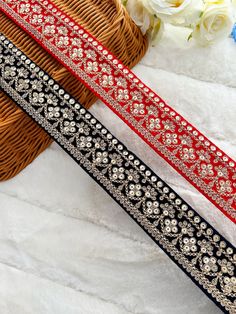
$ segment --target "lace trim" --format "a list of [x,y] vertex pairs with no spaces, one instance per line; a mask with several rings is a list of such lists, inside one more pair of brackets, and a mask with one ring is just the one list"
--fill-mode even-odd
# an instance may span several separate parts
[[188,276],[221,308],[226,312],[234,314],[236,310],[236,279],[235,275],[236,249],[219,234],[187,204],[162,180],[108,131],[103,125],[69,95],[46,73],[30,60],[9,41],[4,36],[0,34],[0,86],[6,93],[10,97],[60,144],[63,149],[126,211]]
[[72,19],[55,6],[51,1],[35,0],[0,0],[1,7],[4,12],[30,34],[102,100],[159,154],[224,213],[227,217],[236,223],[236,171],[235,162],[211,142],[170,107],[157,95],[145,85],[92,36]]

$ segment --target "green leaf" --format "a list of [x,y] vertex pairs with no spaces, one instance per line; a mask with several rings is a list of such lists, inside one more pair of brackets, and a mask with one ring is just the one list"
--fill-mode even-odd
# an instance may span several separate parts
[[187,41],[190,41],[192,38],[192,33],[190,33],[189,37],[188,35]]

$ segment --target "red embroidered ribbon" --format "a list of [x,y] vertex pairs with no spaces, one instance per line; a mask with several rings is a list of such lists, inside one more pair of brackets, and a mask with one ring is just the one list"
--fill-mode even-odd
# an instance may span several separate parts
[[81,26],[57,7],[51,1],[35,0],[0,0],[1,10],[26,31],[50,53],[56,58],[92,91],[123,120],[145,141],[173,167],[214,204],[232,221],[236,222],[236,171],[235,162],[174,110],[170,107],[127,68],[99,42]]

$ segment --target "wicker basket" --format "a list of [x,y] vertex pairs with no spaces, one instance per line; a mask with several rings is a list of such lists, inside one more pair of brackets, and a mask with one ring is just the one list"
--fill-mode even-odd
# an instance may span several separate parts
[[[134,66],[142,57],[146,51],[147,47],[147,39],[143,37],[140,31],[130,18],[128,14],[121,4],[119,0],[53,0],[57,5],[91,32],[120,59],[129,67]],[[16,175],[39,155],[44,150],[50,145],[51,141],[50,137],[16,106],[4,93],[0,92],[0,181],[8,179]],[[0,31],[5,35],[34,61],[46,71],[80,102],[88,108],[95,102],[96,98],[84,85],[79,82],[60,64],[45,51],[31,38],[2,13],[0,13]]]

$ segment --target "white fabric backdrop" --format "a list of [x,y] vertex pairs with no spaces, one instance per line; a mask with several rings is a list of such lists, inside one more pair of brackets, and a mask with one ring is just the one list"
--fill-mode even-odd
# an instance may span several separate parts
[[[7,314],[141,314],[216,314],[221,312],[165,255],[114,201],[55,144],[54,144],[16,178],[0,184],[0,313]],[[236,75],[236,45],[231,38],[211,48],[198,48],[186,43],[182,33],[167,33],[158,46],[150,49],[140,64],[135,67],[135,72],[177,110],[233,158],[236,158]],[[165,180],[202,215],[229,240],[236,244],[236,227],[145,144],[107,108],[99,101],[90,109],[108,128]]]

